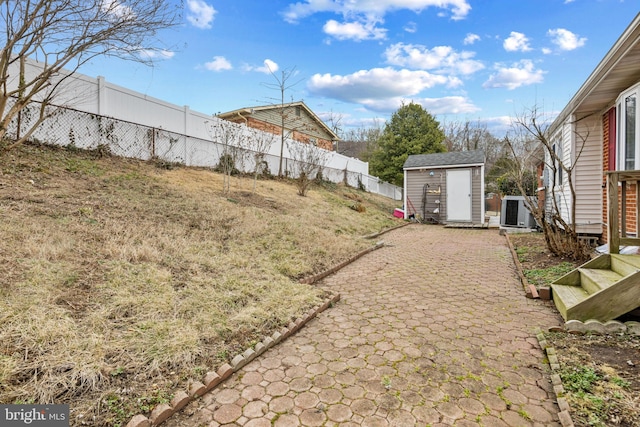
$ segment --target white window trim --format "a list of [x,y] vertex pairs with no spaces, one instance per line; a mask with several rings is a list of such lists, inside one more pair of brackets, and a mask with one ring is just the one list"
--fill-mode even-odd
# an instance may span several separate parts
[[640,103],[640,82],[620,94],[616,101],[616,153],[617,157],[616,166],[617,170],[625,170],[626,162],[626,142],[623,138],[626,134],[626,117],[625,100],[631,96],[635,96],[636,103],[635,122],[635,141],[634,145],[635,149],[635,155],[634,160],[635,164],[633,170],[640,170],[640,114],[638,114],[638,107]]

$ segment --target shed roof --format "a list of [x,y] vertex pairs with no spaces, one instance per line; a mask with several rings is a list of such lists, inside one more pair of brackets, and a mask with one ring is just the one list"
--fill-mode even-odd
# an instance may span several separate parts
[[484,150],[474,150],[472,151],[466,151],[439,153],[430,154],[410,155],[405,162],[403,168],[405,169],[412,169],[430,167],[434,168],[436,167],[440,168],[449,166],[468,165],[477,165],[484,164],[485,160]]

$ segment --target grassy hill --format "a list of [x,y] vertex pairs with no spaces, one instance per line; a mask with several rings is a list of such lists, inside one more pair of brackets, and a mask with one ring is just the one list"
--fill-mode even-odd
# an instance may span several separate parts
[[[295,186],[288,181],[260,180],[255,194],[251,178],[232,178],[230,194],[222,194],[222,176],[209,170],[188,168],[163,169],[152,163],[55,148],[28,145],[0,156],[0,403],[70,403],[71,425],[117,425],[171,397],[171,393],[191,378],[201,379],[203,373],[215,368],[319,302],[323,293],[317,287],[299,284],[298,279],[321,271],[348,258],[374,243],[361,237],[397,224],[391,212],[398,202],[330,183],[315,188],[305,197],[297,196]],[[352,208],[356,203],[365,208],[363,213]]]

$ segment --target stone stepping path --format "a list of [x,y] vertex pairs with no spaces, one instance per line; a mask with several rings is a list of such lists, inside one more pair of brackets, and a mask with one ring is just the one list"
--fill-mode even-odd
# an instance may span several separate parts
[[316,284],[342,296],[336,305],[321,313],[294,335],[249,363],[220,386],[165,422],[166,426],[418,426],[561,426],[549,369],[536,337],[536,329],[561,325],[561,319],[549,302],[526,299],[504,237],[494,230],[450,229],[439,226],[412,225],[384,234],[385,247],[368,254]]

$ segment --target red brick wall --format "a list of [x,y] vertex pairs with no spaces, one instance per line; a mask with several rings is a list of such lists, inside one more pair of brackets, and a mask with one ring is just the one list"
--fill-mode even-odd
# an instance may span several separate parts
[[[611,158],[615,155],[613,138],[615,137],[615,107],[613,107],[603,115],[603,189],[602,193],[603,201],[603,217],[608,224],[608,197],[605,172],[615,169],[615,158]],[[636,233],[637,228],[636,219],[637,200],[636,199],[636,184],[626,184],[626,229],[627,233]],[[607,230],[603,229],[603,238],[606,243],[607,239]],[[618,202],[621,210],[621,187],[618,197]],[[619,209],[619,220],[621,220],[620,211]]]
[[[308,143],[311,137],[303,133],[294,130],[292,138],[296,141],[306,143]],[[332,142],[321,138],[316,138],[316,142],[317,146],[325,149],[331,151],[333,150],[333,146]]]
[[[257,129],[276,135],[281,135],[281,127],[276,125],[272,124],[249,117],[246,122],[248,126]],[[331,151],[333,150],[333,145],[332,141],[320,138],[316,138],[317,145],[322,148]],[[296,141],[306,143],[308,143],[311,137],[299,131],[294,131],[292,137]],[[229,120],[239,124],[245,123],[244,119],[237,117]]]
[[636,195],[636,185],[634,184],[627,185],[626,210],[626,229],[627,233],[636,233],[636,210],[637,206]]

